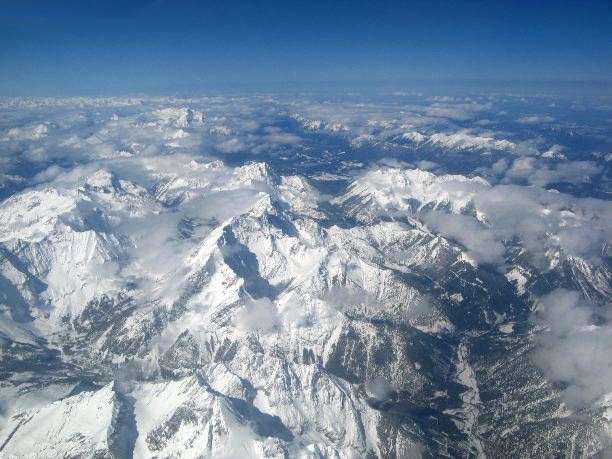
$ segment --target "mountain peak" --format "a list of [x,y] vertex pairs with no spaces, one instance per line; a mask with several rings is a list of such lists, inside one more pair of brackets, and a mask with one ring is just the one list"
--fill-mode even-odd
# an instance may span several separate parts
[[113,191],[121,191],[121,184],[114,173],[106,169],[99,169],[92,174],[82,178],[82,183],[84,188],[90,190],[98,192],[103,192],[107,193]]
[[154,115],[158,117],[163,124],[170,124],[178,128],[186,128],[196,124],[202,124],[204,121],[204,116],[202,112],[186,106],[182,107],[170,107],[161,109],[154,111]]
[[71,211],[77,206],[74,197],[62,194],[52,187],[41,190],[27,192],[13,196],[0,205],[0,212],[2,216],[0,223],[0,241],[15,240],[22,240],[32,242],[40,241],[54,229],[60,215]]

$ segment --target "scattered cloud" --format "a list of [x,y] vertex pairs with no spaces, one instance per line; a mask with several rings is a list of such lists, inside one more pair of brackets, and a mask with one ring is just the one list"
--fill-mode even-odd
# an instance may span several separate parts
[[603,168],[594,162],[590,161],[575,161],[552,165],[545,164],[537,161],[535,158],[528,157],[526,158],[517,158],[505,175],[506,182],[519,181],[523,181],[529,184],[544,187],[551,184],[560,183],[570,183],[574,184],[587,183],[591,182],[594,177],[603,173]]
[[541,116],[535,115],[531,115],[533,116],[525,116],[518,119],[517,121],[522,124],[527,124],[534,125],[546,123],[550,123],[556,120],[555,119],[555,118],[545,115]]
[[505,248],[501,241],[495,238],[495,234],[484,225],[472,217],[464,215],[435,211],[423,214],[422,218],[425,223],[436,231],[440,232],[449,238],[456,240],[467,248],[467,254],[478,263],[497,264],[502,264],[504,260],[504,256]]
[[[612,206],[608,201],[590,198],[577,198],[567,194],[542,188],[542,184],[562,179],[570,179],[577,171],[566,167],[564,162],[554,169],[540,169],[521,166],[530,182],[535,182],[540,186],[525,186],[514,184],[491,185],[482,179],[467,179],[463,177],[443,174],[437,175],[424,171],[405,169],[373,169],[364,173],[359,177],[353,190],[373,196],[381,207],[381,211],[395,218],[408,214],[412,214],[438,233],[462,244],[476,263],[492,263],[502,268],[506,243],[520,243],[530,254],[534,263],[543,269],[549,269],[556,258],[552,255],[559,250],[567,256],[581,257],[593,263],[601,264],[602,247],[609,242],[609,229],[612,225]],[[515,160],[513,167],[506,175],[516,173],[516,164],[533,164],[529,158],[520,158]],[[507,163],[503,162],[497,165],[501,171]]]
[[322,299],[331,307],[341,312],[347,312],[355,309],[359,309],[371,312],[377,310],[380,306],[380,301],[374,294],[361,287],[338,287],[333,287],[326,291]]
[[427,170],[434,169],[439,166],[439,164],[435,162],[426,160],[421,160],[416,163],[416,164],[419,169],[423,170]]
[[411,304],[407,312],[404,314],[404,318],[409,321],[429,314],[433,311],[435,307],[433,298],[427,295],[421,297]]
[[543,328],[536,338],[536,347],[532,356],[533,362],[543,370],[547,378],[554,382],[564,384],[563,397],[570,408],[575,409],[583,408],[601,401],[606,394],[612,393],[612,364],[610,360],[610,349],[612,349],[612,328],[609,323],[612,318],[609,312],[609,305],[601,309],[595,309],[586,303],[578,292],[562,289],[558,289],[539,299],[532,321]]
[[387,380],[383,379],[376,379],[366,383],[366,390],[369,396],[379,401],[384,401],[390,399],[395,391],[395,389]]
[[472,135],[469,131],[466,130],[450,134],[444,133],[438,133],[434,134],[429,137],[430,142],[449,148],[464,150],[483,150],[487,149],[502,150],[512,150],[515,146],[513,142],[504,139],[498,140],[492,137],[484,135]]
[[236,316],[235,321],[236,326],[244,330],[253,331],[268,332],[276,328],[281,324],[276,306],[267,296],[262,298],[249,300]]

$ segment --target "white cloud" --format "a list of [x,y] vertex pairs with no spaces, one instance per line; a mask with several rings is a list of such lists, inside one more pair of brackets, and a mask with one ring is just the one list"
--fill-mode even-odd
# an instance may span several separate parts
[[49,131],[49,125],[44,123],[31,126],[17,127],[9,129],[7,134],[7,138],[11,140],[37,140],[46,137]]
[[428,295],[425,295],[410,305],[410,307],[406,313],[404,314],[404,318],[409,321],[430,314],[435,308],[434,301],[432,297]]
[[603,173],[602,167],[591,161],[575,161],[559,164],[552,166],[539,162],[534,158],[528,157],[526,158],[519,158],[514,161],[511,168],[506,171],[506,182],[520,180],[524,180],[530,184],[542,187],[555,183],[567,183],[578,184],[591,182],[592,178]]
[[561,153],[564,149],[564,147],[560,145],[556,144],[552,146],[551,147],[551,148],[544,152],[540,155],[544,158],[551,158],[563,160],[567,159],[567,157],[562,153]]
[[[539,300],[532,320],[544,328],[535,339],[536,347],[532,357],[535,364],[542,368],[547,378],[554,382],[564,384],[563,397],[571,408],[578,409],[601,401],[603,396],[612,392],[612,364],[610,360],[610,349],[612,349],[612,330],[608,305],[605,310],[597,311],[585,303],[578,292],[561,289],[557,289]],[[595,321],[597,312],[604,312],[608,315]]]
[[431,106],[424,108],[423,113],[428,116],[447,119],[451,120],[462,121],[473,119],[480,112],[491,109],[493,105],[487,104],[470,103],[450,104],[433,103]]
[[366,390],[369,395],[375,399],[380,401],[384,401],[389,399],[395,391],[394,387],[390,383],[384,379],[375,379],[366,383]]
[[323,300],[332,307],[342,312],[345,312],[359,306],[363,306],[368,309],[373,307],[376,308],[380,303],[376,297],[371,293],[361,288],[337,287],[332,287],[324,295]]
[[439,166],[439,164],[435,162],[426,160],[421,160],[416,163],[417,167],[422,170],[427,170],[434,169]]
[[[410,213],[441,234],[461,243],[475,261],[503,265],[504,242],[517,241],[531,254],[534,263],[543,269],[548,269],[553,261],[552,254],[560,249],[564,255],[582,257],[592,263],[601,264],[601,251],[604,244],[609,243],[609,229],[612,225],[612,206],[607,200],[576,198],[567,194],[549,191],[537,186],[530,187],[511,184],[490,185],[482,179],[468,180],[461,176],[443,175],[438,176],[425,171],[388,168],[368,171],[359,177],[350,193],[363,193],[374,197],[384,211],[395,218]],[[559,177],[576,172],[571,169],[560,168],[552,171]],[[551,178],[550,171],[546,170],[545,180],[540,181],[546,184]],[[527,174],[537,173],[538,169],[525,167]],[[520,158],[514,162],[527,162],[531,164],[531,158]],[[410,203],[418,202],[416,213]]]
[[533,115],[531,116],[527,116],[519,118],[517,121],[522,124],[529,124],[534,125],[553,122],[556,119],[550,116],[541,116]]
[[503,263],[505,248],[501,241],[495,238],[495,233],[472,217],[458,214],[452,214],[436,211],[423,214],[422,218],[425,223],[433,229],[442,233],[448,238],[456,240],[467,248],[467,254],[478,263],[486,263],[499,265]]
[[483,150],[487,149],[500,150],[506,150],[510,151],[514,149],[516,145],[512,142],[504,139],[499,140],[489,136],[483,135],[474,135],[466,130],[453,133],[438,133],[434,134],[429,137],[430,142],[444,146],[444,147],[462,150]]
[[267,296],[262,298],[250,300],[239,312],[236,317],[234,323],[240,328],[244,330],[253,331],[268,332],[276,328],[281,324],[276,306]]

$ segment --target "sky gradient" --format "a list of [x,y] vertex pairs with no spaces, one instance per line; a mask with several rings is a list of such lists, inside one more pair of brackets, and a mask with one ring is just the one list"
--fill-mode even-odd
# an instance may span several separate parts
[[345,1],[193,1],[189,0],[81,1],[0,0],[0,95],[58,95],[200,90],[222,86],[300,82],[438,80],[588,80],[612,81],[612,1],[569,2],[565,1],[400,1],[384,0],[373,2]]

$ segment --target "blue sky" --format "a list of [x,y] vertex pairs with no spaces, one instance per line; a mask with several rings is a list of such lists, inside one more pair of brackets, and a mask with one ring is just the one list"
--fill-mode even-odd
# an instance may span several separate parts
[[302,82],[452,80],[612,80],[612,1],[403,1],[383,0],[367,2],[353,1],[195,1],[191,0],[83,1],[0,0],[0,94],[49,95],[201,90],[222,86]]

